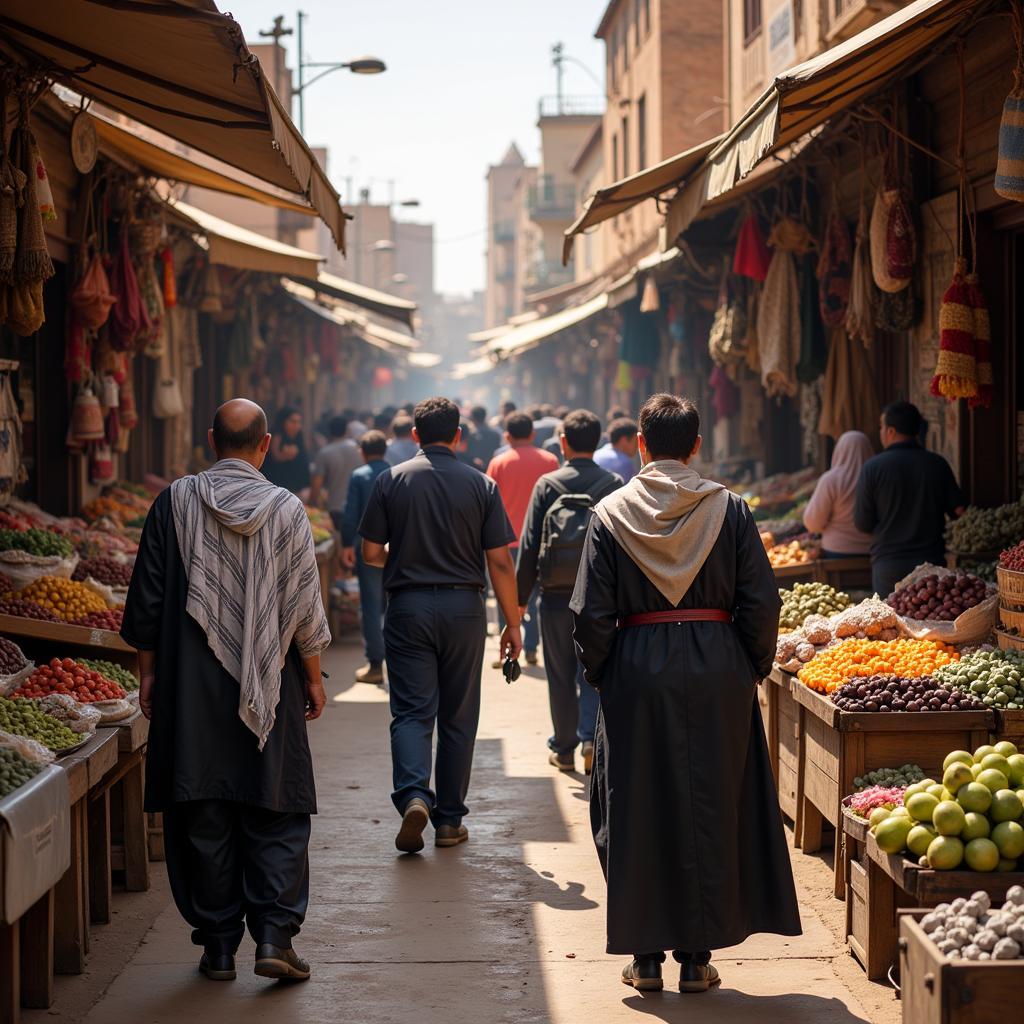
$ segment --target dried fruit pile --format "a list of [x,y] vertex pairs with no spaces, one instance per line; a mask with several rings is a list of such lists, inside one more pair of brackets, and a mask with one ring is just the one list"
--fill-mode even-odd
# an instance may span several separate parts
[[972,694],[956,690],[938,688],[931,678],[908,679],[890,675],[880,675],[852,681],[832,691],[832,701],[842,710],[850,712],[911,712],[965,710],[983,710],[986,705]]
[[0,636],[0,675],[11,676],[25,668],[27,662],[20,648],[15,644],[6,638]]
[[851,603],[848,595],[837,591],[825,583],[809,582],[795,584],[791,589],[778,591],[782,602],[779,624],[782,629],[795,629],[803,625],[810,616],[815,615],[829,616],[847,608]]
[[823,693],[831,693],[852,679],[884,675],[913,680],[930,676],[939,668],[960,658],[955,649],[936,641],[904,639],[885,641],[851,638],[820,652],[798,672],[798,678],[809,687]]
[[950,522],[946,529],[946,539],[949,549],[960,554],[972,554],[998,551],[1005,547],[1016,544],[1024,535],[1024,503],[1017,502],[990,509],[982,509],[970,506],[961,517]]
[[1024,573],[1024,541],[1013,546],[1002,551],[999,557],[998,563],[1000,567],[1012,571]]
[[945,689],[956,689],[976,695],[986,706],[1014,710],[1024,708],[1024,652],[1013,650],[993,650],[989,651],[978,651],[944,667],[935,674],[934,680],[937,685]]
[[125,587],[130,584],[132,573],[132,567],[124,563],[110,558],[98,557],[80,560],[71,578],[76,581],[83,581],[89,578],[112,587]]
[[9,595],[0,598],[0,614],[53,622],[59,621],[57,616],[50,611],[31,601]]
[[101,629],[118,632],[122,626],[123,614],[123,609],[107,609],[103,611],[92,612],[79,619],[73,620],[73,624],[95,629]]
[[952,621],[969,609],[979,604],[989,596],[985,582],[972,574],[959,573],[944,575],[929,575],[895,592],[886,601],[893,609],[903,616],[917,620]]
[[81,740],[78,735],[40,710],[31,700],[0,697],[0,731],[6,732],[36,740],[53,751],[65,750],[76,745]]
[[18,594],[22,599],[30,601],[51,612],[58,618],[65,621],[76,621],[91,613],[107,610],[107,604],[101,596],[83,583],[59,577],[45,576],[36,580]]
[[121,686],[98,672],[81,665],[70,658],[60,659],[54,658],[48,664],[38,667],[15,693],[15,696],[31,698],[42,697],[52,693],[64,693],[83,703],[123,698],[127,695]]

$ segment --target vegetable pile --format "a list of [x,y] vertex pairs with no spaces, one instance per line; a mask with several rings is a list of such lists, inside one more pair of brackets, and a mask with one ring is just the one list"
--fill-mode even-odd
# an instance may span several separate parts
[[854,794],[850,799],[850,808],[856,816],[870,820],[873,812],[880,808],[887,811],[891,811],[902,804],[905,787],[901,786],[890,786],[874,785],[866,788]]
[[86,668],[99,673],[107,679],[121,686],[127,693],[138,689],[140,684],[138,678],[128,669],[104,659],[94,659],[78,658],[78,663]]
[[989,895],[983,891],[977,891],[968,899],[958,898],[949,903],[942,903],[921,919],[920,925],[939,950],[949,958],[979,961],[994,960],[1016,960],[1024,956],[1024,887],[1012,886],[1007,892],[1005,902],[999,910],[992,909]]
[[1024,652],[1012,650],[980,650],[946,666],[935,673],[934,682],[944,689],[957,690],[974,694],[987,706],[1013,710],[1024,708]]
[[14,675],[24,669],[27,662],[22,652],[18,646],[4,637],[0,637],[0,675],[10,676]]
[[868,772],[863,776],[859,776],[854,779],[854,792],[857,793],[875,786],[904,788],[925,778],[924,772],[918,765],[909,763],[897,768],[883,768]]
[[0,746],[0,798],[5,797],[15,790],[29,781],[41,771],[42,766],[24,758],[16,751],[9,748]]
[[82,583],[60,577],[44,576],[31,583],[20,592],[19,596],[26,601],[30,601],[49,611],[61,620],[76,621],[92,612],[107,611],[107,604],[99,594]]
[[964,612],[985,600],[988,595],[986,583],[976,576],[966,573],[937,576],[932,574],[896,591],[888,597],[887,603],[901,615],[917,620],[953,621]]
[[1024,573],[1024,540],[1015,545],[1002,551],[999,557],[998,562],[999,566],[1007,570]]
[[832,700],[840,709],[850,712],[905,712],[968,710],[982,710],[986,707],[981,700],[971,694],[954,690],[937,688],[933,680],[929,678],[909,679],[891,675],[881,675],[853,681],[835,690],[832,694]]
[[799,538],[788,542],[775,544],[767,550],[769,561],[773,568],[810,563],[819,557],[820,549],[816,543],[806,538]]
[[68,558],[73,554],[73,545],[67,538],[48,530],[33,528],[26,530],[0,529],[0,551],[19,550],[35,556]]
[[850,606],[851,601],[848,595],[837,591],[827,584],[815,582],[796,583],[791,589],[778,591],[782,602],[779,624],[783,629],[795,629],[803,625],[810,616],[815,615],[829,616]]
[[0,730],[36,740],[53,751],[66,750],[80,742],[80,737],[75,733],[36,707],[33,701],[25,699],[11,699],[0,696]]
[[91,578],[110,587],[126,587],[130,584],[132,573],[132,566],[123,563],[110,558],[98,557],[80,560],[71,578],[76,581],[82,581]]
[[15,693],[15,696],[32,698],[41,697],[53,693],[67,694],[82,703],[125,698],[125,692],[119,684],[105,677],[100,673],[79,664],[70,658],[61,659],[53,658],[48,664],[38,667]]
[[1024,503],[1017,502],[990,509],[982,509],[970,506],[961,517],[949,523],[946,529],[946,539],[948,548],[956,553],[969,554],[995,552],[1018,542],[1024,535]]
[[936,641],[904,639],[884,641],[850,638],[820,652],[799,670],[798,677],[806,686],[824,693],[831,693],[852,679],[862,677],[867,678],[882,675],[908,680],[917,680],[931,675],[940,667],[958,659],[959,655],[953,648]]

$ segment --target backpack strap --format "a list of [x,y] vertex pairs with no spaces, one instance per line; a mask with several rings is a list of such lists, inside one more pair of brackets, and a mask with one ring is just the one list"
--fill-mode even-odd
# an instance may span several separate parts
[[563,496],[570,493],[569,488],[564,484],[553,477],[546,477],[546,482],[551,486],[553,486],[560,496]]
[[610,473],[603,483],[603,486],[598,488],[596,492],[591,495],[593,501],[595,505],[601,500],[616,489],[615,475]]

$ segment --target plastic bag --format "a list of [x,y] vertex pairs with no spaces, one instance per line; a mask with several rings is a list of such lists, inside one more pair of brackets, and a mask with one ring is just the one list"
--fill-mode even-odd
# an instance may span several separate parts
[[14,750],[27,760],[38,764],[47,765],[52,763],[55,759],[55,753],[42,744],[35,740],[8,732],[0,731],[0,745]]
[[0,552],[0,572],[11,581],[16,591],[21,590],[43,576],[52,576],[70,578],[79,560],[78,554],[74,553],[65,559],[59,556],[39,556],[15,549]]
[[101,712],[89,704],[81,704],[66,694],[53,693],[35,700],[36,706],[50,716],[63,724],[77,734],[92,735],[103,719]]
[[[987,590],[989,595],[985,600],[964,612],[953,621],[937,620],[919,620],[898,616],[901,632],[914,639],[938,641],[953,645],[980,642],[988,638],[996,624],[999,600],[997,588],[989,583]],[[940,577],[959,574],[956,570],[925,563],[915,569],[896,585],[895,590],[901,589],[929,575]]]
[[32,673],[35,669],[35,664],[30,661],[26,661],[26,665],[16,673],[11,675],[0,675],[0,696],[9,697],[11,693],[18,689],[22,684]]

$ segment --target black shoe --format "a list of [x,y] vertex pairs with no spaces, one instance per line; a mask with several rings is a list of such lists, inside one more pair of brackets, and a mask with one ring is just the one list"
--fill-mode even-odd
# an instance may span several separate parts
[[549,764],[557,768],[560,772],[570,773],[575,772],[575,765],[574,752],[570,751],[566,753],[559,753],[552,751],[549,755]]
[[662,966],[658,960],[645,958],[643,959],[635,959],[623,969],[621,979],[624,984],[629,985],[640,991],[659,991],[663,989]]
[[721,979],[716,968],[710,964],[700,964],[690,960],[682,963],[680,971],[679,991],[683,993],[694,993],[705,992],[711,987],[720,983]]
[[303,981],[309,979],[311,972],[309,964],[298,956],[292,948],[284,949],[271,943],[261,943],[257,946],[254,972],[257,976],[279,980],[290,980]]
[[234,956],[228,954],[207,952],[202,955],[199,965],[199,971],[211,980],[221,981],[236,980],[236,969]]

